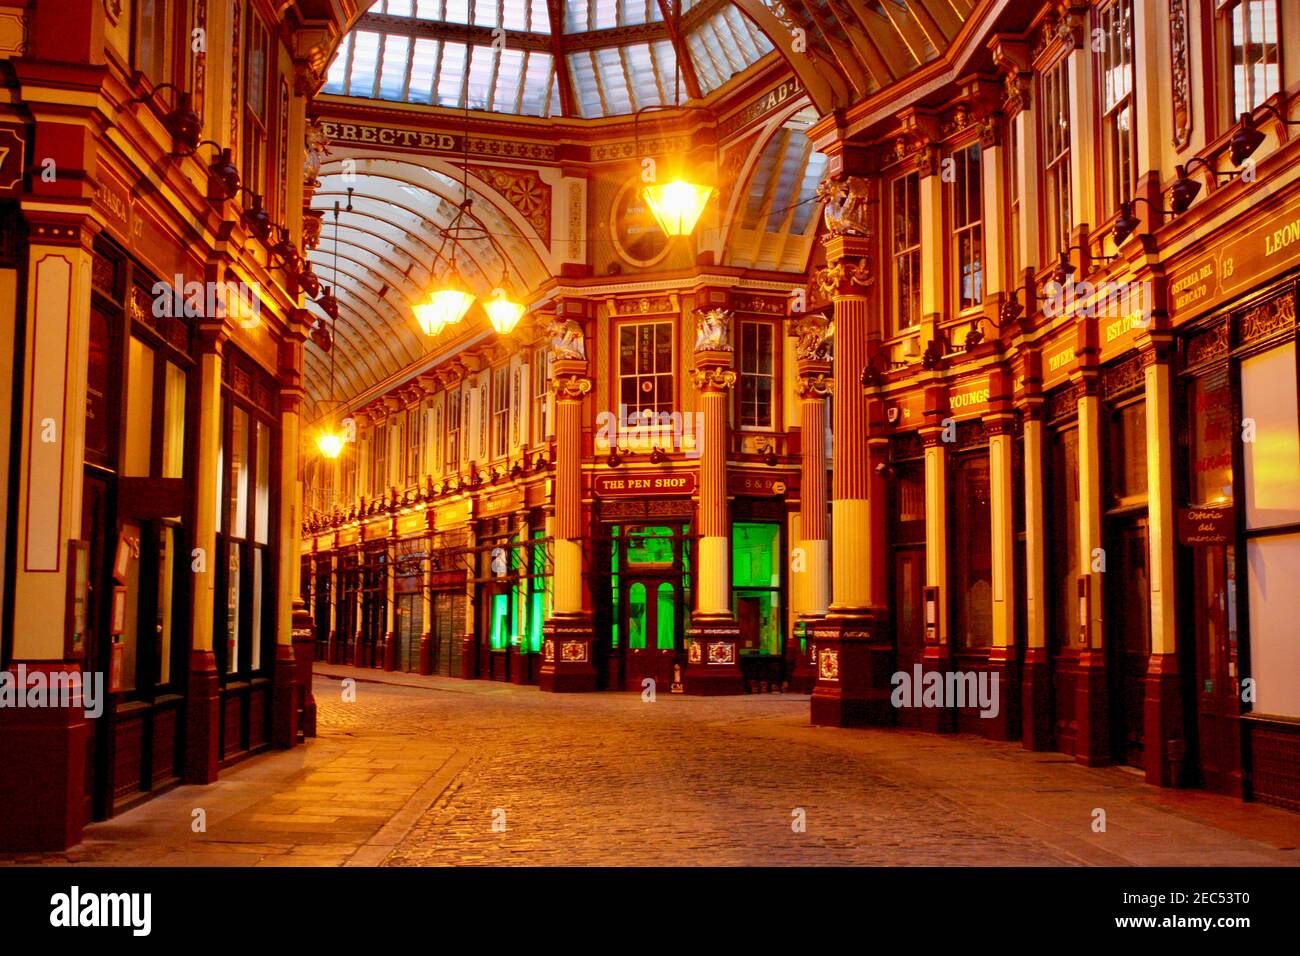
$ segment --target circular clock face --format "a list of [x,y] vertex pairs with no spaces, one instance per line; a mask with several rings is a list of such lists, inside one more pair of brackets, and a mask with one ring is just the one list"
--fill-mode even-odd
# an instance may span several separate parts
[[622,257],[633,265],[644,267],[655,265],[668,252],[668,240],[644,200],[641,188],[642,184],[638,175],[626,183],[616,196],[611,211],[610,231],[614,238],[615,248]]

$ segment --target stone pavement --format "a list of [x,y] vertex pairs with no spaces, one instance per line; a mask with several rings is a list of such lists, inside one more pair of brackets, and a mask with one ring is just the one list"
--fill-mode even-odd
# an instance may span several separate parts
[[[230,770],[214,786],[182,787],[87,830],[86,841],[66,853],[0,856],[0,862],[150,865],[447,865],[451,864],[694,865],[804,864],[901,865],[1300,865],[1300,815],[1198,792],[1158,790],[1125,768],[1088,769],[1059,754],[1030,754],[1017,745],[909,732],[808,727],[806,695],[691,698],[662,694],[649,704],[638,694],[549,695],[527,687],[317,665],[318,739],[291,751],[260,755]],[[357,677],[354,701],[343,700],[341,676]],[[195,808],[206,812],[206,832],[191,831]],[[1097,810],[1105,811],[1106,832],[1092,830]]]

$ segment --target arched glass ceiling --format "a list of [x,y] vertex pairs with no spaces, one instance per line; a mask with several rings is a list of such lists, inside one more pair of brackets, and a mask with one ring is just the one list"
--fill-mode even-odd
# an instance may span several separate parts
[[[336,326],[335,389],[338,399],[348,399],[402,371],[426,355],[431,345],[418,327],[411,308],[436,284],[440,249],[444,256],[450,251],[439,232],[453,221],[462,197],[462,182],[451,173],[398,159],[361,157],[346,174],[340,158],[323,164],[312,206],[325,213],[320,243],[307,256],[323,285],[336,286],[341,311]],[[456,255],[457,270],[473,292],[483,298],[496,286],[507,266],[513,293],[521,299],[550,276],[536,244],[539,240],[491,199],[490,189],[470,178],[472,202],[468,224],[478,228],[478,237],[460,241]],[[330,357],[309,340],[305,356],[310,404],[328,396]],[[341,205],[337,233],[337,281],[335,269],[336,232],[332,212],[336,199]],[[325,315],[316,302],[308,301],[307,307],[318,320]],[[352,210],[347,212],[348,187],[353,187]]]
[[683,0],[680,24],[671,17],[673,0],[568,0],[555,6],[563,13],[553,20],[546,0],[378,0],[344,39],[329,71],[325,93],[526,115],[596,117],[631,113],[645,106],[669,105],[709,94],[774,51],[766,36],[727,0]]

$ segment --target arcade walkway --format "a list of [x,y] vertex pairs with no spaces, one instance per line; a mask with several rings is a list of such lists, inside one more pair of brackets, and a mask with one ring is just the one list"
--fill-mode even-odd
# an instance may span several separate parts
[[[86,831],[86,841],[66,853],[0,856],[4,862],[170,865],[723,864],[1300,865],[1300,815],[1197,792],[1156,790],[1125,769],[1082,769],[1059,754],[1037,754],[976,738],[808,727],[806,696],[675,698],[663,693],[651,704],[634,694],[545,695],[530,687],[365,672],[353,702],[344,702],[337,677],[361,672],[325,666],[315,679],[321,735],[307,746],[253,758],[208,787],[183,787]],[[1095,808],[1106,810],[1106,833],[1091,830]],[[806,832],[793,832],[791,823],[798,808],[805,812]],[[204,810],[207,832],[192,832],[196,809]],[[504,811],[505,832],[492,830],[497,810]]]

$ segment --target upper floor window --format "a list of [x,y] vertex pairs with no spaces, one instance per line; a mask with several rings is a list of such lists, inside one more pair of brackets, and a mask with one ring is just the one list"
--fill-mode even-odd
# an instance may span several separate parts
[[407,482],[419,482],[425,471],[425,409],[423,403],[407,411],[407,421],[406,430],[408,447]]
[[891,185],[890,200],[893,267],[891,281],[891,288],[895,310],[895,331],[900,332],[919,325],[921,315],[921,244],[919,176],[915,171],[894,179]]
[[1019,160],[1020,140],[1020,119],[1015,119],[1008,124],[1008,136],[1009,142],[1007,179],[1009,204],[1008,243],[1010,286],[1018,285],[1020,272],[1023,267],[1020,237],[1022,222],[1022,209]]
[[372,468],[371,493],[374,498],[387,492],[389,481],[388,462],[389,428],[387,424],[380,424],[375,427],[372,438]]
[[453,472],[458,470],[460,461],[462,409],[461,400],[461,393],[459,389],[447,393],[446,402],[446,436],[447,444],[446,449],[445,470]]
[[624,324],[618,329],[619,340],[619,397],[626,411],[619,418],[626,422],[626,413],[650,414],[671,413],[674,407],[674,323],[669,321]]
[[1132,0],[1115,0],[1098,11],[1098,27],[1101,32],[1100,73],[1102,121],[1103,199],[1106,205],[1101,211],[1101,219],[1107,217],[1133,196],[1135,175],[1135,140],[1132,35]]
[[1229,72],[1229,101],[1233,108],[1233,119],[1243,113],[1251,112],[1261,103],[1280,89],[1277,0],[1221,0],[1219,7],[1226,14],[1225,29]]
[[739,352],[740,391],[740,427],[773,428],[773,401],[775,373],[774,327],[768,322],[745,321],[740,323]]
[[948,194],[949,198],[956,286],[955,291],[957,309],[960,311],[979,306],[982,301],[982,270],[983,248],[982,217],[982,148],[978,142],[956,151],[952,156],[955,180]]
[[492,457],[504,457],[507,452],[510,409],[509,378],[509,366],[503,366],[493,370],[492,379]]
[[533,400],[531,433],[534,444],[541,444],[546,441],[550,428],[549,416],[550,384],[550,350],[546,345],[534,349],[531,366]]
[[[265,194],[268,188],[266,169],[270,151],[268,131],[269,67],[271,52],[270,32],[255,13],[248,18],[244,64],[243,156],[240,168],[244,184],[250,193]],[[264,203],[270,208],[269,197],[264,196]]]
[[1072,228],[1070,118],[1068,57],[1063,57],[1052,67],[1041,74],[1039,101],[1042,105],[1041,158],[1043,169],[1044,250],[1046,261],[1054,261],[1059,253],[1070,248],[1070,235]]
[[168,35],[167,24],[169,4],[164,0],[141,0],[136,5],[134,46],[136,68],[156,85],[167,81],[167,51]]

